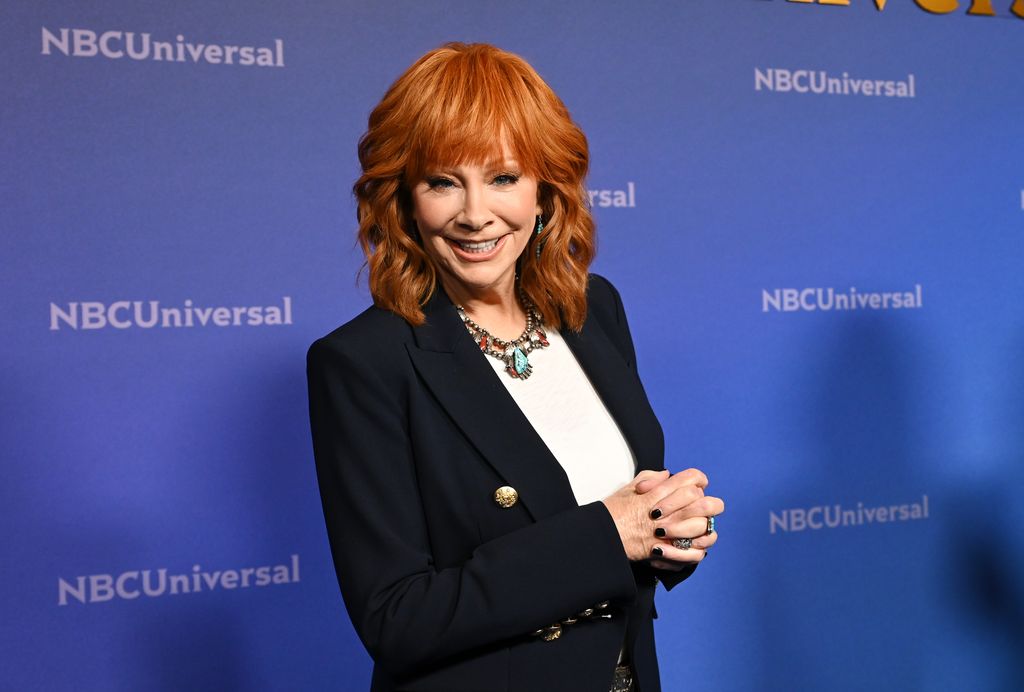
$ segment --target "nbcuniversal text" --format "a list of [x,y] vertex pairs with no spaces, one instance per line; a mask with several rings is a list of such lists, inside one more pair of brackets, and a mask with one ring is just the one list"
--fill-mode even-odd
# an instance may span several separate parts
[[211,571],[205,571],[199,564],[193,565],[191,572],[169,575],[167,568],[125,571],[119,574],[98,574],[79,576],[70,581],[58,577],[58,606],[66,606],[71,601],[87,604],[106,602],[116,599],[133,600],[143,596],[151,598],[173,595],[188,594],[221,589],[232,590],[239,588],[263,587],[280,584],[291,584],[300,582],[300,562],[298,554],[292,554],[288,563]]
[[874,524],[920,520],[929,518],[929,498],[926,494],[921,496],[920,501],[898,504],[867,506],[862,502],[858,502],[855,507],[846,507],[839,503],[803,508],[795,508],[785,509],[778,512],[769,511],[769,534],[780,532],[795,532]]
[[54,32],[42,26],[41,31],[41,55],[51,55],[55,52],[70,57],[84,58],[101,57],[117,60],[127,57],[132,60],[185,63],[199,63],[265,67],[284,67],[284,41],[276,38],[271,46],[247,46],[207,43],[191,43],[181,34],[177,34],[174,41],[153,41],[150,33],[113,30],[98,33],[90,29],[80,28],[61,28]]
[[279,304],[248,306],[196,306],[191,299],[186,299],[180,307],[164,307],[159,300],[139,301],[120,300],[109,303],[94,301],[74,301],[63,304],[50,303],[50,331],[56,331],[65,327],[75,330],[93,330],[111,328],[123,330],[133,328],[183,328],[293,325],[291,296],[283,296]]
[[838,95],[901,98],[916,98],[915,74],[909,73],[905,80],[856,78],[845,72],[840,75],[833,75],[824,70],[806,69],[793,70],[782,68],[754,68],[755,91],[788,92]]
[[921,284],[915,284],[913,290],[903,291],[870,292],[859,291],[855,286],[844,292],[830,287],[789,288],[761,289],[762,312],[832,311],[920,309],[923,303],[923,290]]

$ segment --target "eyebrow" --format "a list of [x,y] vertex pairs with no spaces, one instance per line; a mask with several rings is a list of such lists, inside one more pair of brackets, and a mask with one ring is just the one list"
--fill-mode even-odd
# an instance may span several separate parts
[[[516,159],[496,159],[491,161],[480,164],[486,173],[490,173],[505,170],[517,170],[523,167]],[[432,171],[439,172],[452,171],[457,167],[465,164],[458,164],[454,165],[437,165],[428,167],[425,174],[429,175]]]

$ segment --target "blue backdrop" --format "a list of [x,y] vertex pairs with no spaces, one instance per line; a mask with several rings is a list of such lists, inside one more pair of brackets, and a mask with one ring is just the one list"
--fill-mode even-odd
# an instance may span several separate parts
[[355,145],[370,110],[393,79],[420,54],[448,40],[487,41],[524,55],[556,89],[591,139],[593,200],[601,247],[596,267],[624,293],[647,390],[666,430],[670,468],[702,467],[729,506],[712,559],[681,589],[659,597],[658,643],[667,690],[1013,689],[1024,682],[1024,505],[1016,497],[1024,482],[1024,146],[1017,130],[1024,110],[1024,7],[1018,0],[853,0],[849,4],[776,0],[557,3],[139,2],[47,2],[8,2],[0,30],[4,96],[0,101],[2,397],[0,688],[14,690],[365,690],[371,665],[348,621],[335,583],[317,493],[306,419],[304,355],[308,342],[358,313],[369,301],[354,240]]

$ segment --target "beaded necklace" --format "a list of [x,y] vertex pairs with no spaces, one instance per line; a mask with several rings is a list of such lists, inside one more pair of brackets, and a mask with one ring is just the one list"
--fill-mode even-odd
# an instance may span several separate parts
[[506,341],[494,336],[470,318],[460,304],[456,306],[457,311],[468,331],[484,353],[497,359],[504,364],[506,373],[513,378],[526,380],[531,374],[533,370],[527,355],[535,349],[539,350],[549,345],[541,318],[532,304],[526,303],[527,322],[526,327],[520,336],[513,340]]

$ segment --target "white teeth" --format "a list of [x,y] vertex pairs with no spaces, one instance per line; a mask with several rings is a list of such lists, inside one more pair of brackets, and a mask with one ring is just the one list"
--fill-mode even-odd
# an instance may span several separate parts
[[469,242],[455,241],[463,251],[473,253],[483,253],[492,250],[497,244],[499,239],[495,239],[491,241],[481,242]]

